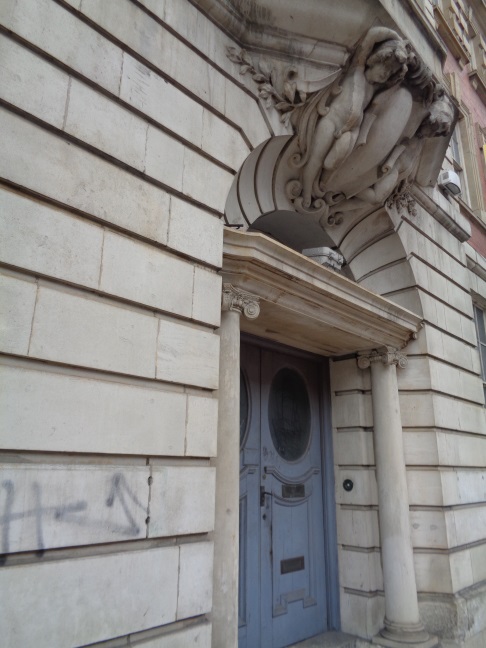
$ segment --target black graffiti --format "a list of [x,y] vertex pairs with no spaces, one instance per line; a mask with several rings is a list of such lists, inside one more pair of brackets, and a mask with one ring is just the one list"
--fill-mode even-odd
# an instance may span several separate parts
[[146,510],[143,505],[129,487],[123,474],[119,473],[112,476],[112,486],[106,502],[106,507],[112,507],[117,498],[120,502],[130,526],[131,535],[138,535],[140,529],[137,525],[135,520],[131,513],[130,508],[125,498],[125,494],[139,509]]
[[[105,519],[98,519],[89,515],[89,506],[87,501],[81,499],[52,506],[42,506],[42,485],[36,481],[30,483],[33,507],[22,510],[16,510],[16,503],[17,495],[14,482],[10,480],[4,480],[1,485],[5,493],[5,503],[3,513],[0,517],[1,537],[1,554],[8,554],[11,549],[11,540],[12,524],[19,521],[32,518],[35,526],[36,541],[35,548],[38,555],[42,555],[46,547],[44,537],[44,521],[49,518],[59,523],[79,525],[81,527],[102,529],[109,534],[131,537],[137,537],[141,530],[136,521],[135,512],[137,508],[146,512],[147,507],[142,504],[130,487],[123,473],[115,473],[111,479],[107,497],[104,501],[106,508],[114,508],[118,502],[123,511],[126,522],[121,524],[111,522]],[[5,556],[0,556],[0,564],[5,563]]]

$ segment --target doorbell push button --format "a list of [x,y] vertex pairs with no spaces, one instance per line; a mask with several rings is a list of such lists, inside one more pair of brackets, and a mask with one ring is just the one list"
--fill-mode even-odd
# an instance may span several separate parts
[[353,490],[354,485],[353,481],[349,479],[345,479],[343,482],[343,487],[345,491],[349,492]]

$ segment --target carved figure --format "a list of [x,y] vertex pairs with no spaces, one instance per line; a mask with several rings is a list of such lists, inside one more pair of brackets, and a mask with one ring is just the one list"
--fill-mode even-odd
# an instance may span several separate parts
[[[438,84],[434,94],[434,99],[429,111],[417,130],[414,137],[402,139],[395,147],[379,170],[381,175],[373,185],[359,192],[353,197],[346,200],[343,194],[337,195],[325,195],[326,203],[335,205],[329,209],[334,221],[338,223],[343,213],[370,206],[383,204],[400,182],[406,184],[416,167],[426,138],[443,136],[449,132],[453,121],[454,115],[453,107],[442,86]],[[323,220],[322,225],[327,224]]]
[[362,146],[366,141],[367,134],[376,116],[373,110],[365,115],[365,111],[375,95],[379,90],[395,86],[402,81],[407,71],[406,63],[408,54],[404,42],[393,30],[381,27],[374,27],[369,30],[352,58],[349,68],[340,81],[337,87],[332,89],[330,101],[325,95],[317,104],[316,109],[320,117],[315,129],[312,146],[308,155],[303,158],[304,164],[297,162],[296,166],[302,166],[303,206],[310,207],[313,194],[318,196],[321,189],[318,184],[321,169],[334,170],[346,159],[357,143]]
[[391,29],[382,26],[369,28],[344,66],[315,81],[302,81],[295,66],[288,67],[280,74],[267,63],[259,63],[259,73],[246,52],[228,52],[230,58],[241,65],[241,73],[250,72],[259,86],[260,96],[270,102],[282,114],[282,121],[293,127],[294,136],[284,136],[275,172],[272,199],[281,211],[292,209],[308,218],[308,222],[323,228],[342,223],[344,213],[362,212],[383,204],[405,207],[414,214],[413,194],[406,188],[414,181],[422,153],[432,149],[425,141],[430,138],[445,136],[450,132],[455,119],[456,110],[444,90],[410,44]]

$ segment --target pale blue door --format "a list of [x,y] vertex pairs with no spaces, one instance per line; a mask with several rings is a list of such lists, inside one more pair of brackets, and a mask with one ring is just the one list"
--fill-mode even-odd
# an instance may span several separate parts
[[319,364],[306,359],[246,345],[242,348],[242,410],[240,520],[240,617],[239,648],[281,648],[327,630],[325,577],[321,442],[320,379]]

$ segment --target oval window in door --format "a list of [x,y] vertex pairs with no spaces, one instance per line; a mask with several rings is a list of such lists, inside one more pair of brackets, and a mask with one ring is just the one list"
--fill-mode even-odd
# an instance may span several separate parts
[[287,461],[295,461],[301,458],[307,450],[310,437],[310,403],[306,385],[304,381],[298,372],[289,368],[283,368],[277,372],[271,384],[269,402],[269,423],[273,443],[279,455]]

